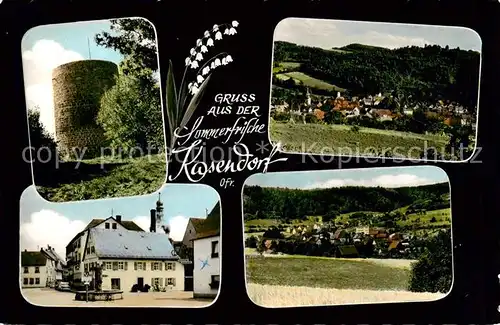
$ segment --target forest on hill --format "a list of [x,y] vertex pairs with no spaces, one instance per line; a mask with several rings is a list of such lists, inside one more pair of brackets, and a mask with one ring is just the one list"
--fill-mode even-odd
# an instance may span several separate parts
[[245,220],[260,219],[275,219],[288,220],[304,218],[308,216],[324,216],[361,211],[382,212],[388,212],[408,205],[411,210],[425,209],[430,210],[450,208],[449,193],[449,184],[445,182],[436,184],[413,187],[387,188],[377,187],[345,187],[322,189],[313,189],[309,190],[252,186],[244,186],[244,204]]
[[298,71],[346,90],[349,95],[354,96],[372,95],[378,93],[391,93],[401,97],[410,97],[423,101],[441,99],[455,101],[474,111],[477,102],[479,81],[480,53],[471,50],[453,49],[436,45],[430,45],[423,47],[412,46],[393,49],[354,44],[339,48],[329,50],[318,48],[298,45],[293,43],[278,41],[274,43],[274,63],[285,62],[295,62],[301,64],[292,66],[291,70]]

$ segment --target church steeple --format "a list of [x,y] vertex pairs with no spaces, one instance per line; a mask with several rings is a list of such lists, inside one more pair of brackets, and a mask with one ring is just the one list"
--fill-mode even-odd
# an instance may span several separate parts
[[161,193],[158,193],[158,199],[156,203],[156,219],[157,229],[160,229],[161,227],[161,223],[163,220],[164,215],[163,210],[164,210],[162,201],[161,200]]

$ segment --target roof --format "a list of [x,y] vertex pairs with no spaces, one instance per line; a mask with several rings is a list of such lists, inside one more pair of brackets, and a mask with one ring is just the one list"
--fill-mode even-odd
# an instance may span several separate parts
[[354,245],[343,245],[345,246],[340,246],[338,247],[341,255],[358,255],[358,251]]
[[101,258],[116,258],[139,259],[178,259],[178,256],[174,255],[174,249],[167,235],[163,233],[140,232],[127,230],[113,230],[93,228],[89,230],[95,244],[96,255]]
[[46,249],[42,248],[41,251],[43,253],[50,259],[56,262],[61,262],[59,263],[65,264],[65,260],[59,256],[56,251],[52,248]]
[[66,247],[68,247],[77,238],[83,233],[89,229],[91,229],[99,225],[105,221],[111,219],[112,219],[120,224],[125,228],[132,231],[144,232],[144,230],[138,226],[135,222],[131,221],[124,221],[118,222],[114,217],[110,217],[106,219],[94,219],[86,226],[84,230],[75,235]]
[[388,248],[388,250],[396,249],[399,245],[401,242],[397,240],[393,241],[392,241]]
[[201,218],[190,218],[189,220],[192,224],[195,229],[196,233],[197,232],[203,227],[203,223],[205,219]]
[[112,219],[119,223],[125,228],[128,230],[135,231],[144,231],[143,229],[138,226],[135,222],[131,221],[126,221],[122,220],[121,222],[118,222],[115,218],[111,217],[106,219],[93,219],[86,227],[83,231],[93,228],[97,226],[107,220],[111,218]]
[[217,203],[209,214],[206,219],[202,219],[203,221],[200,226],[199,231],[197,228],[197,235],[193,240],[211,237],[218,236],[220,235],[220,202]]
[[47,261],[47,258],[42,252],[38,251],[23,251],[21,254],[21,266],[23,267],[36,266],[45,266]]

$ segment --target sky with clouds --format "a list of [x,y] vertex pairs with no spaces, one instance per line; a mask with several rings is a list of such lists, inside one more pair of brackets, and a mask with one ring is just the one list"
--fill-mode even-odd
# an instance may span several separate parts
[[197,184],[166,184],[160,191],[149,195],[126,198],[107,199],[62,203],[55,203],[44,200],[38,193],[33,185],[29,187],[21,195],[20,220],[21,249],[37,250],[48,245],[53,246],[60,255],[65,257],[65,247],[74,236],[85,228],[92,219],[105,219],[112,215],[121,215],[123,220],[132,220],[144,230],[149,232],[150,220],[150,210],[155,208],[159,192],[164,206],[165,223],[171,227],[171,237],[175,240],[181,240],[190,217],[203,218],[211,211],[219,199],[218,193],[209,186]]
[[21,45],[26,102],[28,108],[40,107],[40,119],[48,132],[54,135],[55,131],[53,106],[52,75],[53,69],[63,64],[75,61],[91,59],[105,60],[119,64],[123,57],[119,52],[97,45],[94,39],[95,35],[104,31],[114,35],[110,28],[111,24],[109,20],[80,22],[38,26],[27,31],[23,37]]
[[275,29],[274,36],[274,41],[287,41],[302,45],[311,46],[329,49],[335,47],[340,47],[355,43],[390,48],[395,48],[407,46],[423,46],[427,44],[432,44],[467,50],[481,51],[481,41],[479,35],[472,30],[466,28],[437,26],[368,22],[362,22],[316,19],[295,18],[287,18],[278,23]]
[[449,182],[447,174],[440,168],[433,166],[414,166],[410,167],[396,167],[357,169],[336,170],[320,171],[294,172],[283,172],[260,174],[253,175],[246,180],[245,185],[257,185],[263,187],[277,187],[302,189],[329,188],[347,186],[355,186],[396,188],[400,187],[426,185],[438,183]]

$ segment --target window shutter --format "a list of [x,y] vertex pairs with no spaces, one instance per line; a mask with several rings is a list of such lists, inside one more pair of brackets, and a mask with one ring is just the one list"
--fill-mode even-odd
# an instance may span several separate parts
[[151,278],[151,282],[150,286],[153,287],[154,283],[154,278]]
[[173,278],[173,286],[176,286],[176,278]]
[[143,270],[146,271],[146,262],[143,262]]
[[163,285],[163,278],[159,278],[159,286],[162,287]]
[[154,262],[151,262],[151,271],[155,270],[154,269]]
[[163,263],[159,262],[158,265],[159,263],[159,270],[162,271],[163,269]]
[[126,260],[124,263],[124,270],[127,271],[128,269],[128,263]]
[[137,262],[134,262],[134,270],[135,270],[139,269],[137,267]]
[[172,270],[175,271],[176,264],[174,261],[172,264]]

